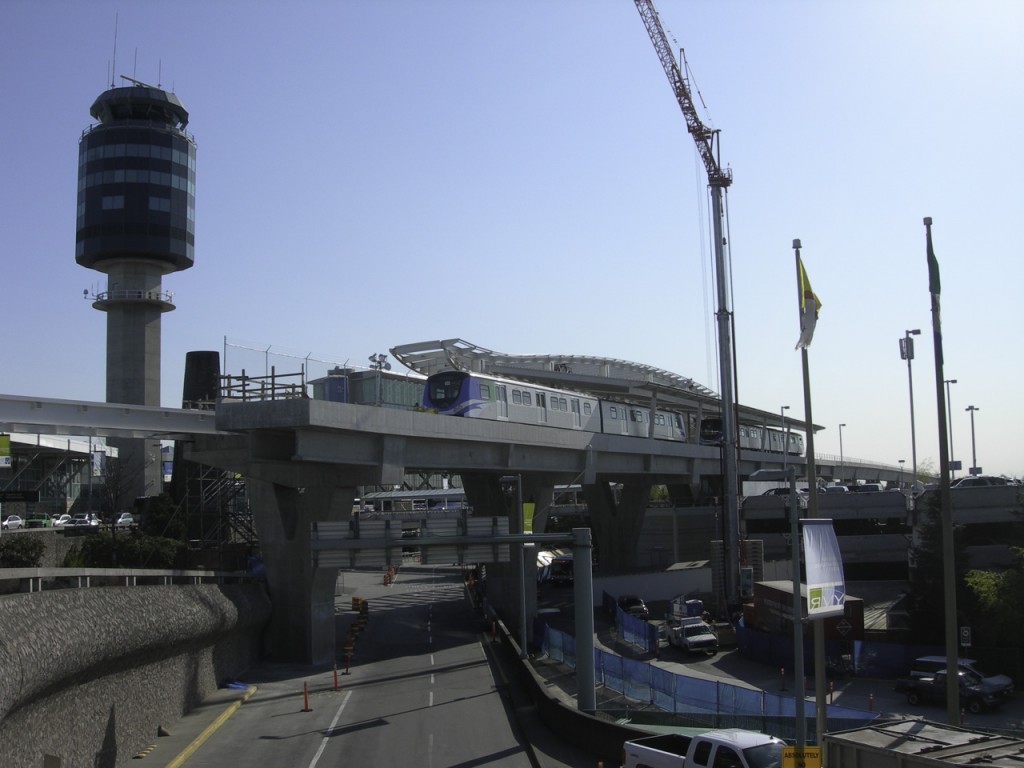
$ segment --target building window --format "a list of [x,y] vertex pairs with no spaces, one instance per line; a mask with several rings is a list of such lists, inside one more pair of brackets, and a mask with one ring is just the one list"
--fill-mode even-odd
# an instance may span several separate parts
[[169,198],[167,198],[156,196],[149,196],[149,209],[151,210],[165,212],[170,212],[171,208],[171,202]]
[[121,195],[102,196],[102,210],[124,209],[124,196]]

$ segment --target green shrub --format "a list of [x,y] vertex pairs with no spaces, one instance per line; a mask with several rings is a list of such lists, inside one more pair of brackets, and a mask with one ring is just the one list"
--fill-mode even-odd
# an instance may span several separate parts
[[112,533],[108,530],[89,534],[82,543],[80,556],[85,567],[104,568],[112,567],[165,569],[177,567],[179,557],[184,545],[179,541],[162,537],[145,535],[137,531]]
[[11,568],[26,568],[39,567],[47,546],[38,537],[22,534],[15,536],[3,536],[0,540],[0,567]]

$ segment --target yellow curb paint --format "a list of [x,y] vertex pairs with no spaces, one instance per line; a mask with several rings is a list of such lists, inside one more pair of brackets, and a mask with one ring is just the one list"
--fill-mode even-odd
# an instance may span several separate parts
[[234,713],[257,689],[255,685],[250,685],[243,696],[234,702],[205,729],[175,758],[165,768],[180,768],[191,755],[220,727],[231,717]]

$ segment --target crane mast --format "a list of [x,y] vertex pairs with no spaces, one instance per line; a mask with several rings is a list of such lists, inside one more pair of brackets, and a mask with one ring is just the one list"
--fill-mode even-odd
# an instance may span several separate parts
[[740,591],[738,450],[733,371],[732,313],[730,309],[723,227],[723,192],[732,182],[731,169],[721,169],[718,159],[718,131],[705,126],[697,113],[687,83],[676,62],[652,0],[634,0],[641,17],[678,102],[705,167],[711,192],[717,303],[716,318],[718,331],[721,390],[723,506],[722,513],[723,524],[724,596],[727,607],[739,606],[741,599]]

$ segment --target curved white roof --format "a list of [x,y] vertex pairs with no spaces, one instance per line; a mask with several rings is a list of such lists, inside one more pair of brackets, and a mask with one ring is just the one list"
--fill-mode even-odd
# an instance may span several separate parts
[[452,369],[496,375],[576,388],[596,392],[613,392],[624,396],[649,397],[655,393],[659,398],[667,397],[700,401],[719,400],[715,392],[689,378],[650,366],[618,359],[579,355],[510,355],[479,347],[461,339],[448,339],[422,342],[393,347],[390,352],[401,363],[412,370],[428,376],[439,371]]

